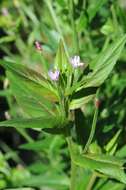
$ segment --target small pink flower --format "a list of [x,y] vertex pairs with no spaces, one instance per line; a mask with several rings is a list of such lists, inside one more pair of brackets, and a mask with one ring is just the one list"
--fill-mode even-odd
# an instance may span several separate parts
[[37,41],[35,41],[35,46],[37,50],[41,51],[42,49],[41,44]]
[[51,80],[56,81],[58,81],[60,73],[60,71],[59,70],[55,70],[55,71],[50,70],[48,73],[49,76]]
[[76,56],[70,58],[70,62],[74,69],[75,68],[80,67],[84,65],[84,63],[80,62],[80,57],[78,55],[74,55]]

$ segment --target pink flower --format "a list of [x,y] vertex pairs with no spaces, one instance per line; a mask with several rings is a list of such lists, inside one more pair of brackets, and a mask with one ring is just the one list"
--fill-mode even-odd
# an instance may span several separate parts
[[55,71],[50,70],[48,73],[49,76],[51,80],[56,81],[58,81],[60,73],[60,71],[59,70],[55,70]]
[[75,68],[80,67],[84,65],[84,63],[80,62],[80,57],[78,55],[74,55],[76,56],[70,58],[70,62],[73,67]]
[[42,49],[41,44],[37,41],[35,41],[35,46],[37,50],[41,51]]

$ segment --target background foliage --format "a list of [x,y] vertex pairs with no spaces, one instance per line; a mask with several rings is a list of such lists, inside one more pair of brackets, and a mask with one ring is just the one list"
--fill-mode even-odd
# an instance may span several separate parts
[[[88,139],[95,110],[94,105],[94,98],[88,103],[83,105],[85,99],[80,99],[90,94],[94,96],[97,86],[101,85],[98,97],[100,100],[99,114],[97,120],[96,131],[87,153],[105,154],[105,157],[93,157],[84,155],[79,157],[78,149],[72,147],[72,158],[78,167],[76,173],[76,182],[73,190],[106,190],[111,188],[111,190],[124,190],[126,181],[125,170],[125,163],[124,158],[126,157],[125,134],[125,120],[126,112],[125,107],[126,81],[125,76],[126,48],[124,48],[126,27],[126,5],[125,0],[91,0],[87,1],[75,0],[74,2],[71,0],[57,0],[53,1],[49,0],[42,1],[24,0],[0,1],[0,28],[1,70],[0,81],[1,85],[0,96],[1,103],[0,110],[1,121],[7,119],[35,117],[42,117],[42,120],[32,120],[29,122],[22,120],[19,121],[15,120],[10,125],[16,128],[5,128],[9,121],[0,124],[3,128],[0,128],[0,147],[1,151],[0,156],[0,189],[20,189],[24,190],[41,189],[60,189],[67,190],[70,185],[70,168],[71,166],[69,153],[64,135],[58,135],[63,133],[64,128],[51,130],[49,126],[53,127],[60,121],[62,126],[62,120],[59,116],[57,120],[48,115],[44,121],[45,113],[37,100],[52,109],[52,105],[49,101],[55,102],[57,97],[55,88],[52,90],[52,94],[46,89],[40,90],[39,83],[43,82],[43,86],[47,84],[42,81],[42,79],[30,70],[25,70],[24,65],[40,73],[45,77],[49,69],[53,67],[54,61],[56,66],[60,68],[62,63],[67,62],[65,56],[80,55],[82,61],[91,67],[88,69],[95,71],[92,75],[88,77],[86,82],[78,88],[72,96],[71,109],[75,111],[75,127],[70,127],[70,133],[78,146],[84,147]],[[36,50],[34,43],[38,40],[42,46],[42,52]],[[29,97],[31,92],[38,99],[31,102]],[[112,155],[119,157],[124,160],[115,160]],[[63,44],[59,46],[60,38]],[[48,128],[44,131],[38,128]],[[82,90],[91,87],[88,91]],[[33,130],[28,128],[37,128],[37,130]],[[85,75],[90,71],[85,70]],[[37,79],[37,85],[33,84]],[[71,93],[72,89],[66,92]],[[113,68],[117,60],[117,65]],[[97,164],[93,162],[97,159]],[[111,70],[111,74],[107,77]],[[23,80],[26,76],[27,80]],[[25,82],[30,80],[30,83]],[[103,83],[106,78],[108,79]],[[65,53],[63,46],[65,47]],[[21,109],[22,105],[24,109]]]

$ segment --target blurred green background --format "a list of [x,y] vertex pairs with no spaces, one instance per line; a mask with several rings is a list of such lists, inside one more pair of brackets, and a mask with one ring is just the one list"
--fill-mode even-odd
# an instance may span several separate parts
[[[74,7],[70,0],[2,0],[0,2],[0,58],[4,60],[13,61],[17,63],[24,64],[42,73],[47,68],[51,68],[58,47],[59,39],[63,40],[64,44],[70,55],[78,54],[84,62],[89,63],[100,52],[105,50],[111,42],[116,40],[120,36],[126,32],[126,0],[74,0]],[[3,127],[0,131],[0,189],[9,189],[16,188],[20,190],[26,190],[21,187],[24,186],[28,190],[36,189],[49,190],[58,190],[60,189],[67,190],[69,183],[69,173],[70,163],[65,140],[60,136],[53,136],[42,132],[27,130],[22,130],[11,128],[7,129]],[[92,147],[93,150],[105,152],[108,151],[110,155],[114,153],[125,159],[126,155],[126,77],[126,47],[125,47],[109,79],[102,85],[100,93],[100,99],[101,103],[100,110],[100,114],[98,120],[98,127]],[[5,70],[0,66],[0,121],[13,117],[25,115],[17,104],[9,88],[9,82],[5,75]],[[113,180],[99,179],[95,183],[93,190],[124,190],[126,186]],[[85,119],[82,120],[84,127],[81,132],[85,134],[85,129],[89,132],[93,114],[92,109],[93,105],[91,101],[84,109]],[[77,190],[85,190],[91,174],[89,171],[84,172],[80,169],[79,175],[80,185]],[[38,52],[35,47],[35,41],[39,41],[42,46],[42,53]],[[107,146],[108,142],[114,137],[114,142],[112,147]],[[37,145],[34,147],[32,143],[36,140]],[[80,135],[79,143],[82,144],[82,138]],[[22,145],[27,142],[31,145]],[[86,179],[83,184],[82,179]]]

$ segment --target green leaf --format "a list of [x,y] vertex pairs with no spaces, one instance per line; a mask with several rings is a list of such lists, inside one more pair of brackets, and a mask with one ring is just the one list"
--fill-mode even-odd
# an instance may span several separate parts
[[71,153],[73,162],[81,167],[87,168],[87,169],[99,171],[99,172],[104,174],[112,178],[114,178],[120,181],[121,182],[126,184],[126,180],[125,167],[126,160],[123,160],[119,158],[113,156],[101,154],[96,155],[94,154],[80,154],[76,147],[72,145],[71,148]]
[[0,152],[0,173],[3,174],[8,177],[10,176],[10,168],[7,162],[6,161],[6,160],[3,154]]
[[95,94],[91,95],[81,98],[77,99],[73,99],[70,103],[69,108],[72,110],[77,109],[83,106],[84,106],[84,104],[88,103],[90,101],[94,98],[95,95],[93,95]]
[[96,58],[90,65],[93,70],[94,71],[90,73],[86,76],[88,77],[84,77],[81,82],[81,86],[77,89],[77,91],[83,88],[92,87],[97,87],[101,85],[106,79],[112,70],[115,65],[126,42],[126,35],[122,36],[124,37],[121,37],[114,42],[109,48],[104,51],[106,52],[101,52],[101,54],[97,57]]
[[35,118],[21,118],[13,119],[5,121],[0,122],[0,126],[10,127],[25,128],[42,128],[40,129],[48,128],[57,127],[57,126],[61,127],[63,124],[62,118],[60,117],[44,116],[43,117]]
[[118,130],[118,131],[107,144],[105,147],[105,150],[108,152],[110,152],[116,144],[118,139],[121,132],[121,130]]
[[[58,96],[56,92],[49,82],[39,73],[29,68],[24,65],[14,63],[5,61],[0,61],[0,64],[13,74],[14,76],[19,77],[17,78],[23,81],[28,84],[29,82],[29,86],[33,86],[32,85],[36,86],[36,88],[41,89],[42,92],[43,90],[43,96],[44,96],[48,99],[56,101],[58,99],[57,95]],[[20,85],[19,83],[18,85]],[[30,84],[31,83],[33,84]]]
[[51,143],[48,139],[48,143],[46,140],[46,139],[42,140],[41,140],[29,143],[24,144],[20,146],[20,148],[29,150],[40,151],[45,150],[45,148],[48,148],[50,143]]
[[116,153],[116,157],[117,156],[121,158],[126,157],[126,145],[125,145],[119,149]]
[[78,32],[80,32],[85,31],[83,30],[87,27],[88,21],[87,17],[85,13],[85,12],[82,12],[78,20],[77,19],[76,27]]
[[85,171],[83,168],[79,167],[77,169],[77,176],[75,186],[75,190],[86,190],[87,188],[87,186],[90,180],[91,176],[91,172],[88,172],[90,171],[85,169]]
[[[14,74],[8,72],[7,75],[9,79],[11,84],[10,86],[12,93],[16,98],[17,102],[19,105],[23,110],[26,113],[30,116],[37,117],[44,115],[51,114],[55,115],[56,108],[54,103],[49,100],[48,99],[48,95],[41,85],[38,84],[33,82],[34,81],[25,80],[21,78],[18,75]],[[46,95],[44,96],[45,93]],[[51,97],[49,98],[50,99]]]
[[45,33],[43,34],[47,37],[48,41],[48,43],[49,47],[53,50],[54,53],[56,51],[58,44],[58,37],[59,33],[53,30],[49,30],[51,29],[45,25],[47,24],[45,24],[42,22],[41,21],[41,25],[40,25],[42,33]]
[[102,26],[101,30],[101,34],[102,33],[107,36],[112,35],[114,32],[114,26],[113,21],[109,18],[106,23]]
[[37,161],[33,163],[28,166],[29,171],[35,174],[42,174],[46,172],[47,170],[48,172],[49,165],[46,164],[45,166],[45,163],[41,162],[41,160],[39,161]]
[[61,148],[64,144],[65,142],[63,141],[65,140],[60,137],[62,136],[54,136],[50,135],[52,136],[48,135],[50,136],[45,136],[47,137],[41,140],[38,140],[34,142],[27,143],[20,146],[20,148],[28,150],[39,151],[43,151],[49,154],[53,154],[61,152]]
[[41,74],[31,69],[26,67],[26,66],[10,62],[2,61],[0,61],[0,65],[1,64],[8,70],[7,75],[10,81],[10,87],[13,95],[15,96],[18,103],[23,110],[25,112],[30,116],[36,116],[38,117],[43,115],[52,114],[54,115],[57,108],[56,108],[54,103],[52,102],[58,101],[58,96],[57,92],[48,81],[48,80],[44,78]]
[[57,69],[63,72],[67,69],[68,69],[69,66],[70,68],[70,63],[69,65],[68,60],[64,46],[62,41],[60,41],[58,49],[56,56],[55,64],[54,68],[55,66],[55,69]]
[[45,139],[44,139],[33,142],[27,143],[20,146],[20,148],[30,150],[40,151],[41,150],[47,150],[47,151],[51,150],[50,147],[54,147],[52,149],[53,152],[56,145],[57,148],[60,148],[64,143],[63,139],[59,136],[53,136],[55,137],[51,136],[47,137],[47,135]]
[[36,187],[41,187],[45,186],[50,187],[55,187],[59,189],[62,187],[68,187],[69,185],[69,180],[67,176],[63,174],[58,174],[60,175],[53,173],[48,173],[50,174],[39,175],[35,175],[30,177],[29,179],[22,181],[22,185],[24,185]]
[[100,179],[99,181],[95,186],[93,190],[109,190],[107,189],[116,190],[124,190],[125,184],[123,184],[110,180],[104,179]]
[[6,188],[8,189],[3,189],[6,190],[36,190],[32,188]]
[[89,21],[91,22],[93,18],[94,18],[96,14],[99,10],[108,0],[90,0],[90,1],[87,11],[89,17]]
[[122,50],[123,49],[126,42],[126,35],[124,35],[116,39],[116,41],[112,43],[112,44],[108,46],[108,48],[99,54],[90,64],[91,69],[93,69],[95,71],[99,69],[99,67],[100,69],[102,65],[106,65],[109,60],[111,60],[111,62],[117,61],[117,60],[119,57]]
[[5,90],[0,90],[0,96],[4,96],[2,97],[6,96],[10,96],[11,95],[11,91],[7,89],[3,89]]
[[70,109],[73,110],[71,109],[76,109],[81,107],[85,104],[92,100],[94,98],[97,88],[84,88],[86,89],[82,89],[74,93],[71,98],[72,100],[70,103]]
[[16,37],[17,36],[11,36],[13,35],[9,36],[5,36],[0,38],[0,44],[5,43],[7,43],[15,41]]

